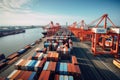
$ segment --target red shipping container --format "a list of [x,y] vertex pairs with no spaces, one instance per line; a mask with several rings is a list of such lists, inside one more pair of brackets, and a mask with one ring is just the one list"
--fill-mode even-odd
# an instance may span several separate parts
[[78,65],[75,65],[76,72],[77,74],[81,74],[81,73],[80,69]]
[[21,76],[20,79],[27,80],[28,80],[32,72],[30,71],[26,71],[22,74],[25,74]]
[[56,62],[50,62],[48,66],[47,70],[52,71],[56,72],[55,71],[56,67]]
[[38,80],[49,80],[50,76],[50,71],[47,71],[43,70],[40,75]]
[[59,75],[57,73],[55,76],[55,80],[59,80]]
[[7,59],[11,60],[12,59],[16,57],[17,55],[18,57],[18,53],[16,53],[18,52],[14,53],[8,56]]
[[47,60],[42,60],[38,66],[38,67],[42,68],[44,65],[46,61]]
[[19,57],[15,57],[9,61],[8,62],[7,64],[9,65],[15,62],[18,58]]

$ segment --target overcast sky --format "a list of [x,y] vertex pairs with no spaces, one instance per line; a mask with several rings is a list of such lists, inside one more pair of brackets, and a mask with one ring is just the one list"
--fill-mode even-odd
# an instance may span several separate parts
[[120,27],[120,0],[0,0],[0,25],[45,25],[49,23],[51,21],[55,22],[54,23],[58,22],[63,25],[65,25],[67,21],[69,25],[76,21],[79,22],[82,20],[85,20],[86,24],[88,24],[92,22],[94,20],[98,18],[104,14],[107,13],[115,25],[119,25]]

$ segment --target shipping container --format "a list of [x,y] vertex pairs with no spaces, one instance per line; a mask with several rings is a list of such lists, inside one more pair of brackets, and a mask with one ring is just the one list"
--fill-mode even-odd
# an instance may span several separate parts
[[9,55],[6,59],[10,60],[18,56],[18,55],[17,51],[16,53],[13,53]]
[[20,71],[19,75],[18,75],[13,79],[15,80],[20,79],[22,75],[23,76],[25,72],[26,71]]
[[5,55],[4,54],[0,54],[0,60],[5,59]]
[[54,72],[55,72],[56,68],[56,62],[50,62],[47,70]]
[[48,51],[47,60],[50,61],[56,61],[57,62],[59,58],[59,54],[56,52],[51,52],[53,51],[49,52]]
[[44,66],[43,70],[47,70],[49,63],[47,60]]
[[[24,80],[28,80],[30,76],[32,73],[31,71],[26,71],[22,74],[25,74],[21,76],[20,79]],[[34,79],[33,78],[33,80],[34,80]]]
[[18,57],[14,57],[14,58],[8,61],[7,62],[8,65],[13,64],[17,59],[18,61]]
[[33,60],[42,60],[43,56],[44,58],[43,53],[39,53],[41,52],[37,53],[34,53],[34,55],[32,57]]
[[45,63],[45,60],[40,60],[42,61],[38,60],[26,60],[22,59],[15,64],[15,69],[25,70],[32,71],[41,71],[41,70],[43,67]]
[[41,71],[43,67],[46,62],[47,61],[43,59],[38,66],[38,71]]
[[68,80],[74,80],[73,76],[68,76]]
[[43,67],[38,67],[41,62],[42,61],[37,61],[37,62],[34,67],[34,70],[37,71],[41,71],[41,68]]
[[50,76],[50,71],[47,71],[43,70],[39,76],[38,80],[49,80]]
[[78,64],[78,62],[76,56],[72,56],[72,63],[76,65]]
[[31,60],[31,61],[27,66],[26,64],[27,70],[32,71],[34,71],[34,67],[37,62],[36,60]]
[[36,80],[37,78],[36,77],[37,73],[36,72],[26,71],[18,70],[14,70],[7,78],[7,79],[14,80]]
[[23,54],[26,50],[27,49],[20,49],[18,52],[19,55]]
[[55,78],[54,80],[59,80],[59,75],[57,74],[56,73]]
[[64,80],[69,80],[68,75],[64,75]]
[[63,63],[64,67],[64,74],[68,74],[67,67],[67,63]]
[[21,71],[22,70],[14,70],[7,78],[11,80],[15,79],[15,77],[17,77]]
[[64,80],[64,76],[63,75],[59,75],[59,80]]
[[64,64],[62,63],[60,63],[59,72],[60,74],[64,74]]

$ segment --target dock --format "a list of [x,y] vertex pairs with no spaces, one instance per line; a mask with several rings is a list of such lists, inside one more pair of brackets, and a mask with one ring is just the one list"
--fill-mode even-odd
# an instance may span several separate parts
[[[106,55],[108,54],[94,56],[92,52],[91,51],[91,42],[87,41],[86,42],[82,42],[77,38],[73,35],[72,37],[73,45],[73,49],[71,55],[76,56],[80,70],[81,70],[81,78],[78,80],[120,80],[120,69],[118,68],[114,65],[113,64],[112,62],[114,58],[112,55]],[[43,42],[46,41],[47,38],[42,38],[42,42],[40,42],[40,43],[34,46],[34,48],[32,48],[32,49],[28,51],[19,58],[19,60],[18,60],[14,63],[1,72],[0,73],[0,77],[7,77],[14,69],[15,71],[14,65],[21,59],[27,59],[28,57],[33,55],[35,51],[35,49],[39,47],[40,48],[42,49],[44,47],[44,43]]]

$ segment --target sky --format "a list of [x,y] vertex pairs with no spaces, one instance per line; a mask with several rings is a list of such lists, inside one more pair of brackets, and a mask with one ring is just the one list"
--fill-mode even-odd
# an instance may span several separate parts
[[82,20],[84,20],[86,24],[90,24],[93,21],[102,16],[102,15],[107,13],[109,17],[113,22],[116,25],[120,26],[120,0],[0,0],[0,26],[3,25],[11,26],[16,25],[20,26],[23,25],[23,26],[25,25],[29,26],[30,25],[46,25],[50,23],[50,21],[53,21],[55,23],[60,23],[61,25],[65,25],[67,21],[69,25],[76,21],[78,23]]

